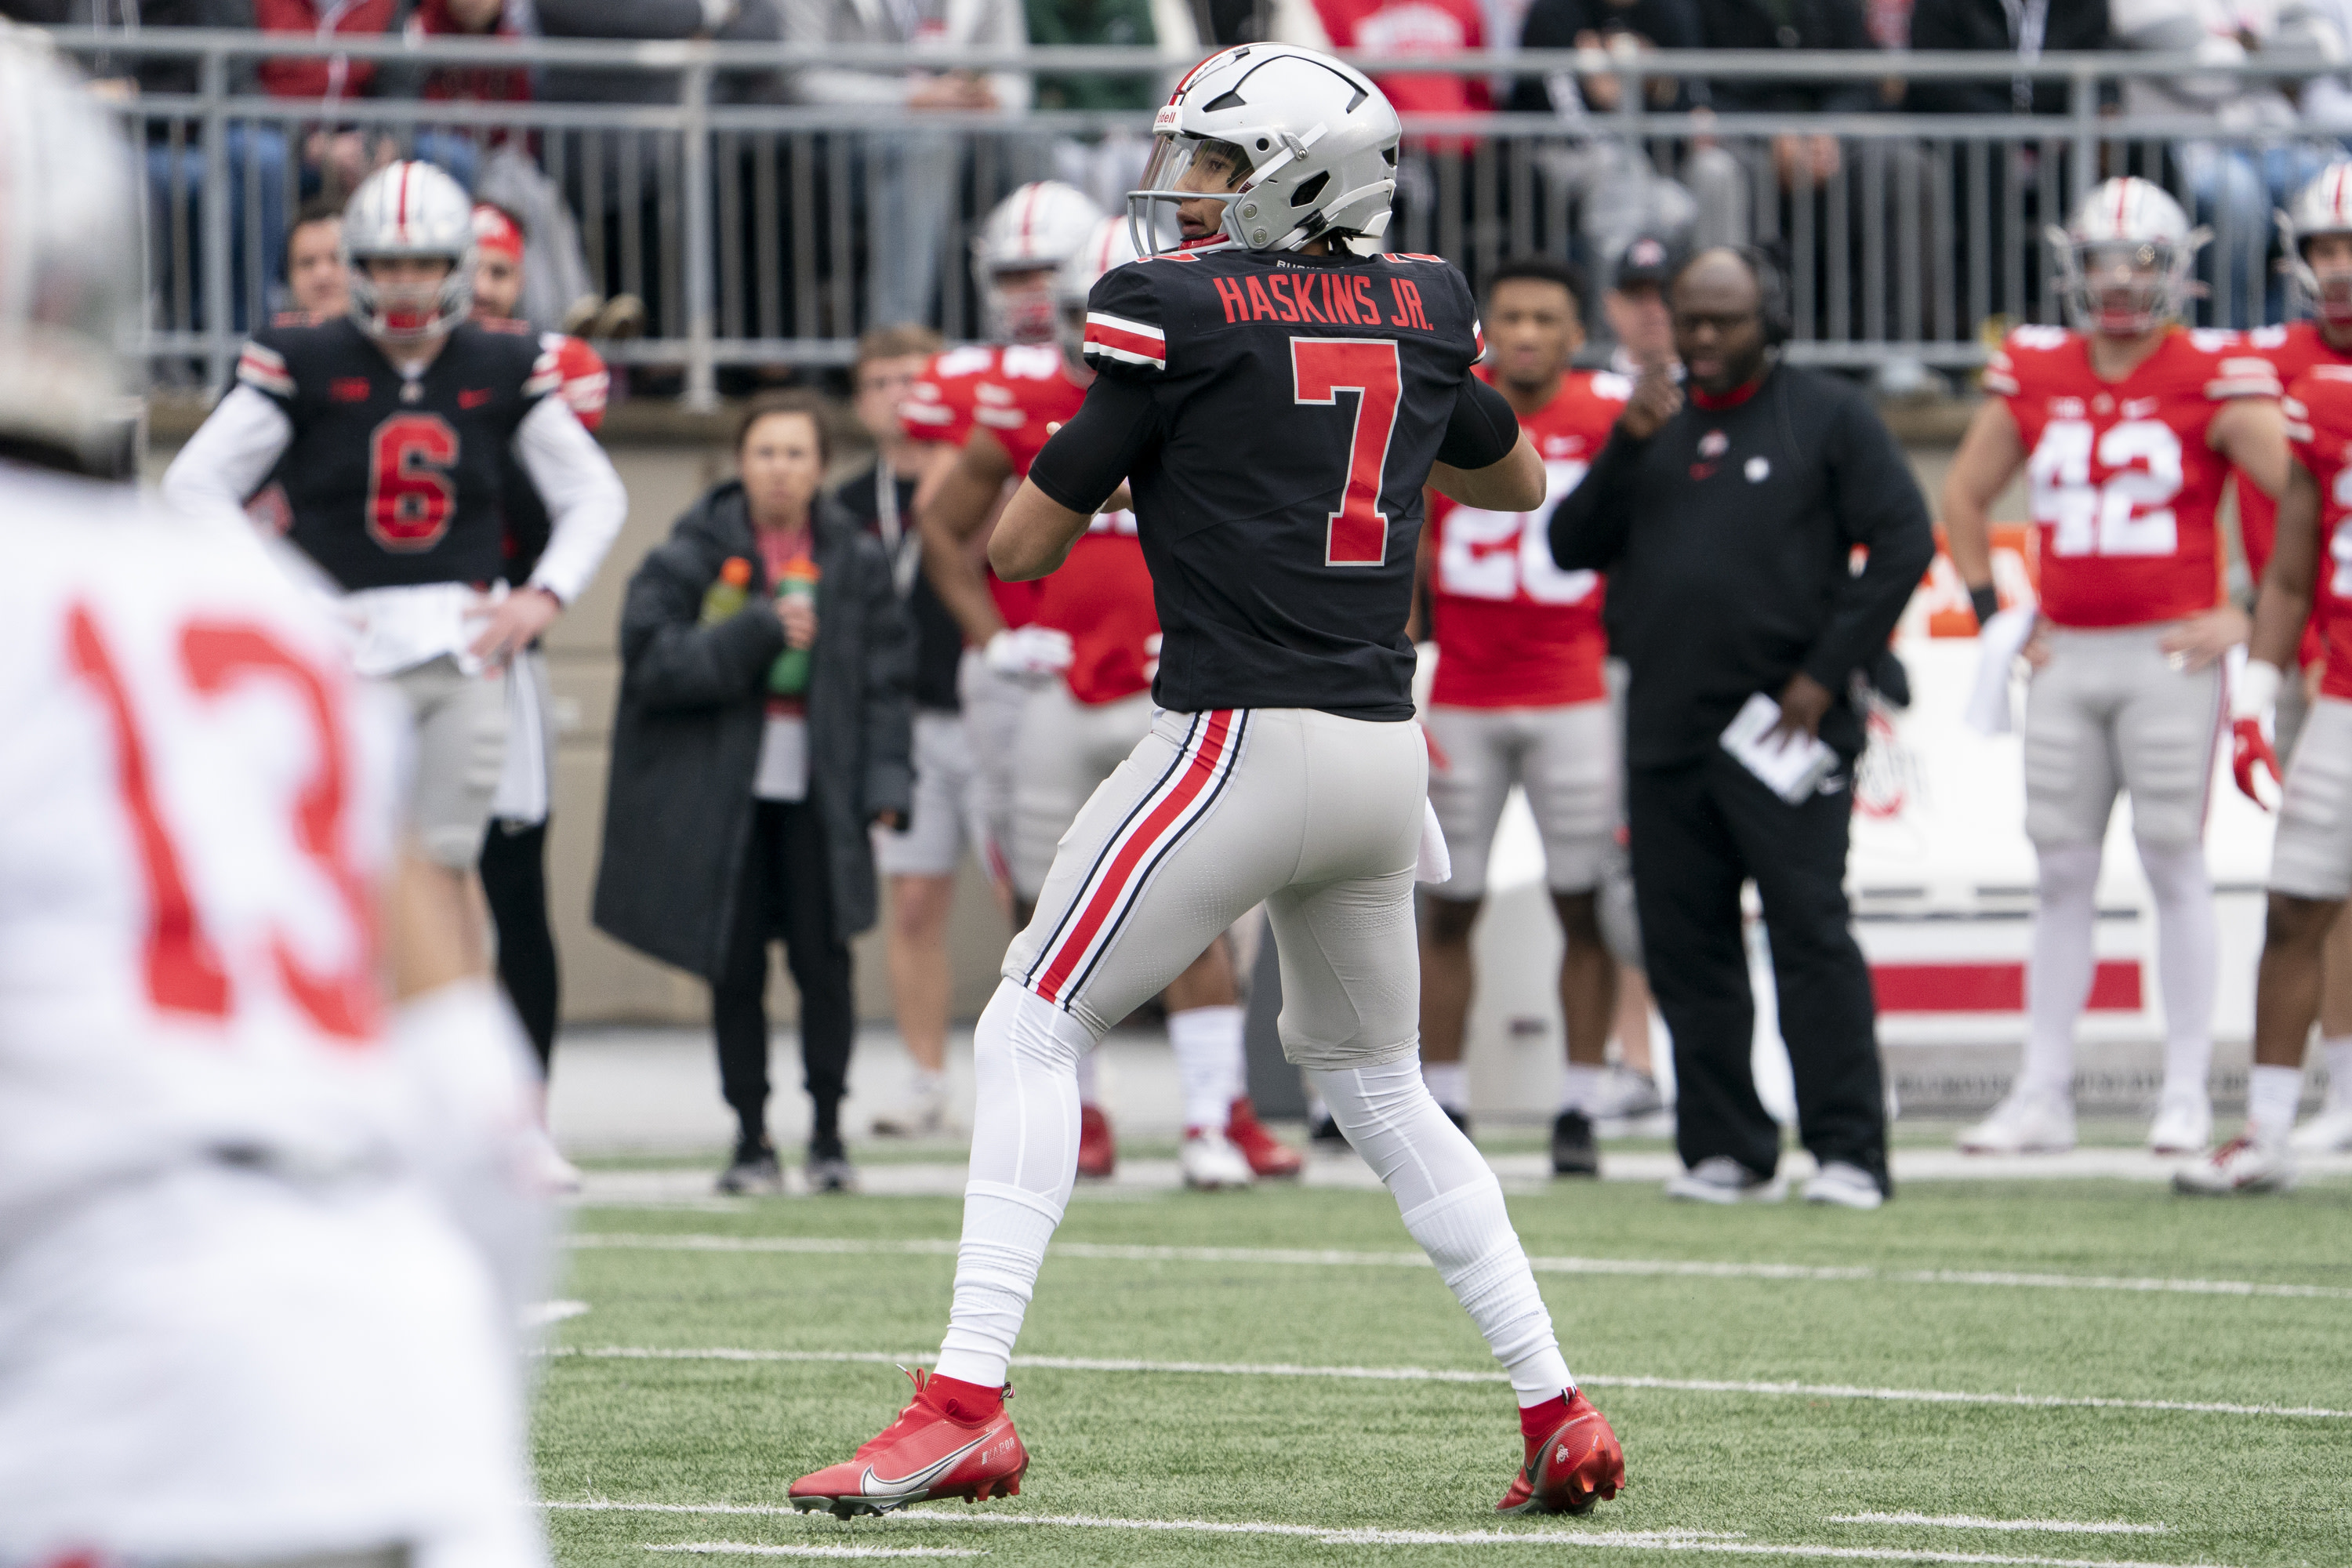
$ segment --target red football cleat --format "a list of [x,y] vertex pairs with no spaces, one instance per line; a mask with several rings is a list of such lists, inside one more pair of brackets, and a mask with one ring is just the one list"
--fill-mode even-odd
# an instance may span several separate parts
[[1117,1155],[1115,1138],[1107,1116],[1097,1105],[1081,1105],[1081,1119],[1076,1173],[1079,1177],[1097,1179],[1109,1178],[1115,1170]]
[[823,1509],[842,1519],[885,1512],[919,1501],[959,1496],[973,1502],[1018,1494],[1030,1458],[1003,1407],[974,1422],[951,1405],[934,1404],[933,1380],[919,1369],[907,1374],[916,1383],[916,1395],[889,1427],[857,1448],[853,1459],[800,1478],[790,1489],[791,1500],[802,1512]]
[[1505,1513],[1586,1513],[1600,1500],[1613,1499],[1625,1482],[1622,1448],[1604,1416],[1577,1391],[1570,1395],[1567,1418],[1543,1438],[1526,1438],[1526,1458],[1522,1468],[1496,1509]]
[[1279,1142],[1258,1122],[1250,1099],[1244,1096],[1233,1100],[1225,1131],[1226,1140],[1241,1151],[1256,1178],[1297,1177],[1304,1168],[1305,1159],[1298,1152]]

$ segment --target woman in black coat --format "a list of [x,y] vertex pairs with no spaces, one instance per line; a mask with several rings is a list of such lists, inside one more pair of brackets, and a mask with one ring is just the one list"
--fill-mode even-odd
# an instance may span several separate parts
[[[910,733],[913,641],[881,546],[819,490],[829,450],[824,404],[811,393],[782,393],[753,404],[738,432],[739,479],[719,485],[690,510],[631,578],[621,626],[623,669],[593,916],[599,929],[636,949],[709,980],[723,1089],[739,1120],[739,1141],[721,1191],[781,1191],[781,1174],[766,1131],[768,1028],[764,1002],[769,941],[782,938],[801,1001],[802,1051],[815,1117],[807,1168],[813,1188],[835,1191],[852,1184],[837,1118],[855,1026],[848,941],[877,918],[869,824],[904,827],[911,799]],[[809,651],[804,688],[783,696],[771,675],[788,647]],[[782,580],[814,570],[814,601],[776,593]]]

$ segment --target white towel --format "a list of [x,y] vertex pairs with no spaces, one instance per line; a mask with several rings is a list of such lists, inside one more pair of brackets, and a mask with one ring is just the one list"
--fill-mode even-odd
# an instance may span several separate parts
[[1979,658],[1972,690],[1963,716],[1965,722],[1978,732],[1988,736],[2010,733],[2013,727],[2011,685],[2014,665],[2037,624],[2038,605],[2026,603],[1998,612],[1979,632]]

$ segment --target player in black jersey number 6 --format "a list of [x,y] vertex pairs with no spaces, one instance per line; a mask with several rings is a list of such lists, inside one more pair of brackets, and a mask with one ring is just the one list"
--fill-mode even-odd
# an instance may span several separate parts
[[[975,1035],[979,1096],[953,1307],[939,1363],[895,1423],[849,1460],[796,1481],[793,1501],[848,1517],[943,1495],[982,1499],[1016,1491],[1029,1458],[1003,1409],[1007,1366],[1045,1252],[1075,1184],[1078,1059],[1128,1011],[1166,985],[1214,935],[1261,900],[1271,911],[1282,964],[1281,1036],[1507,1371],[1522,1411],[1523,1464],[1499,1507],[1507,1511],[1581,1511],[1622,1484],[1622,1454],[1605,1420],[1576,1391],[1494,1175],[1423,1088],[1418,1059],[1418,976],[1411,891],[1425,843],[1426,755],[1411,700],[1413,653],[1404,636],[1425,482],[1466,504],[1515,512],[1541,503],[1545,471],[1503,397],[1467,373],[1484,350],[1466,280],[1435,257],[1357,255],[1348,242],[1386,228],[1400,129],[1395,112],[1370,80],[1328,56],[1254,44],[1216,54],[1186,77],[1156,120],[1157,150],[1129,208],[1140,259],[1106,273],[1089,300],[1086,355],[1098,374],[1080,411],[1046,446],[996,525],[990,558],[1008,580],[1051,573],[1120,483],[1129,482],[1163,634],[1153,731],[1089,801],[1066,837]],[[1184,240],[1172,253],[1151,255],[1171,206]]]
[[[588,584],[625,519],[626,494],[611,464],[561,396],[562,364],[524,324],[470,321],[476,248],[471,202],[447,174],[425,163],[396,163],[363,181],[344,210],[341,242],[350,271],[348,315],[258,331],[244,347],[234,384],[165,474],[164,493],[186,505],[241,507],[274,469],[281,471],[291,516],[289,537],[343,592],[345,615],[359,628],[355,662],[361,675],[390,679],[412,707],[415,743],[408,822],[425,853],[458,882],[472,879],[507,747],[506,668]],[[490,591],[505,571],[502,476],[511,455],[543,502],[551,531],[526,579],[501,595]]]

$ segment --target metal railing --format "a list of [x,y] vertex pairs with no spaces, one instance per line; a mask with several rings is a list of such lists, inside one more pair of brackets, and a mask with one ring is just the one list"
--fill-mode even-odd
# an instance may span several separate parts
[[[961,339],[981,327],[964,259],[968,240],[992,203],[1020,180],[1084,167],[1114,194],[1122,166],[1140,167],[1148,112],[924,113],[774,102],[790,71],[812,68],[1086,73],[1170,79],[1187,63],[1149,49],[952,50],[499,39],[316,38],[233,32],[64,29],[57,42],[102,72],[158,58],[194,62],[196,91],[135,97],[122,107],[145,158],[149,198],[138,238],[151,287],[142,351],[161,374],[225,382],[243,330],[275,309],[285,221],[322,175],[303,155],[320,136],[351,135],[459,163],[511,150],[576,220],[593,293],[638,295],[648,311],[645,337],[607,346],[619,363],[676,369],[688,405],[708,407],[738,368],[845,363],[857,332],[919,289],[935,325]],[[1979,363],[1985,320],[2057,321],[2063,313],[2042,234],[2098,178],[2128,171],[2159,181],[2217,233],[2202,265],[2201,321],[2242,325],[2275,319],[2284,304],[2269,262],[2274,187],[2342,151],[2333,133],[2313,128],[2231,131],[2205,113],[2118,114],[2108,105],[2126,84],[2242,78],[2250,89],[2329,73],[2263,58],[2235,68],[2155,55],[2047,56],[1560,50],[1352,59],[1371,73],[1617,82],[1615,108],[1561,111],[1409,117],[1392,247],[1448,256],[1477,280],[1505,258],[1537,250],[1602,268],[1633,230],[1679,219],[1698,237],[1775,241],[1786,255],[1798,359],[1869,368],[1896,360],[1958,369]],[[499,102],[411,98],[283,99],[250,90],[242,80],[260,59],[327,58],[414,68],[592,68],[659,86],[655,103]],[[1644,81],[1875,83],[2064,81],[2072,110],[2063,115],[1665,111],[1645,101]],[[1775,145],[1827,137],[1835,158],[1783,162]]]

